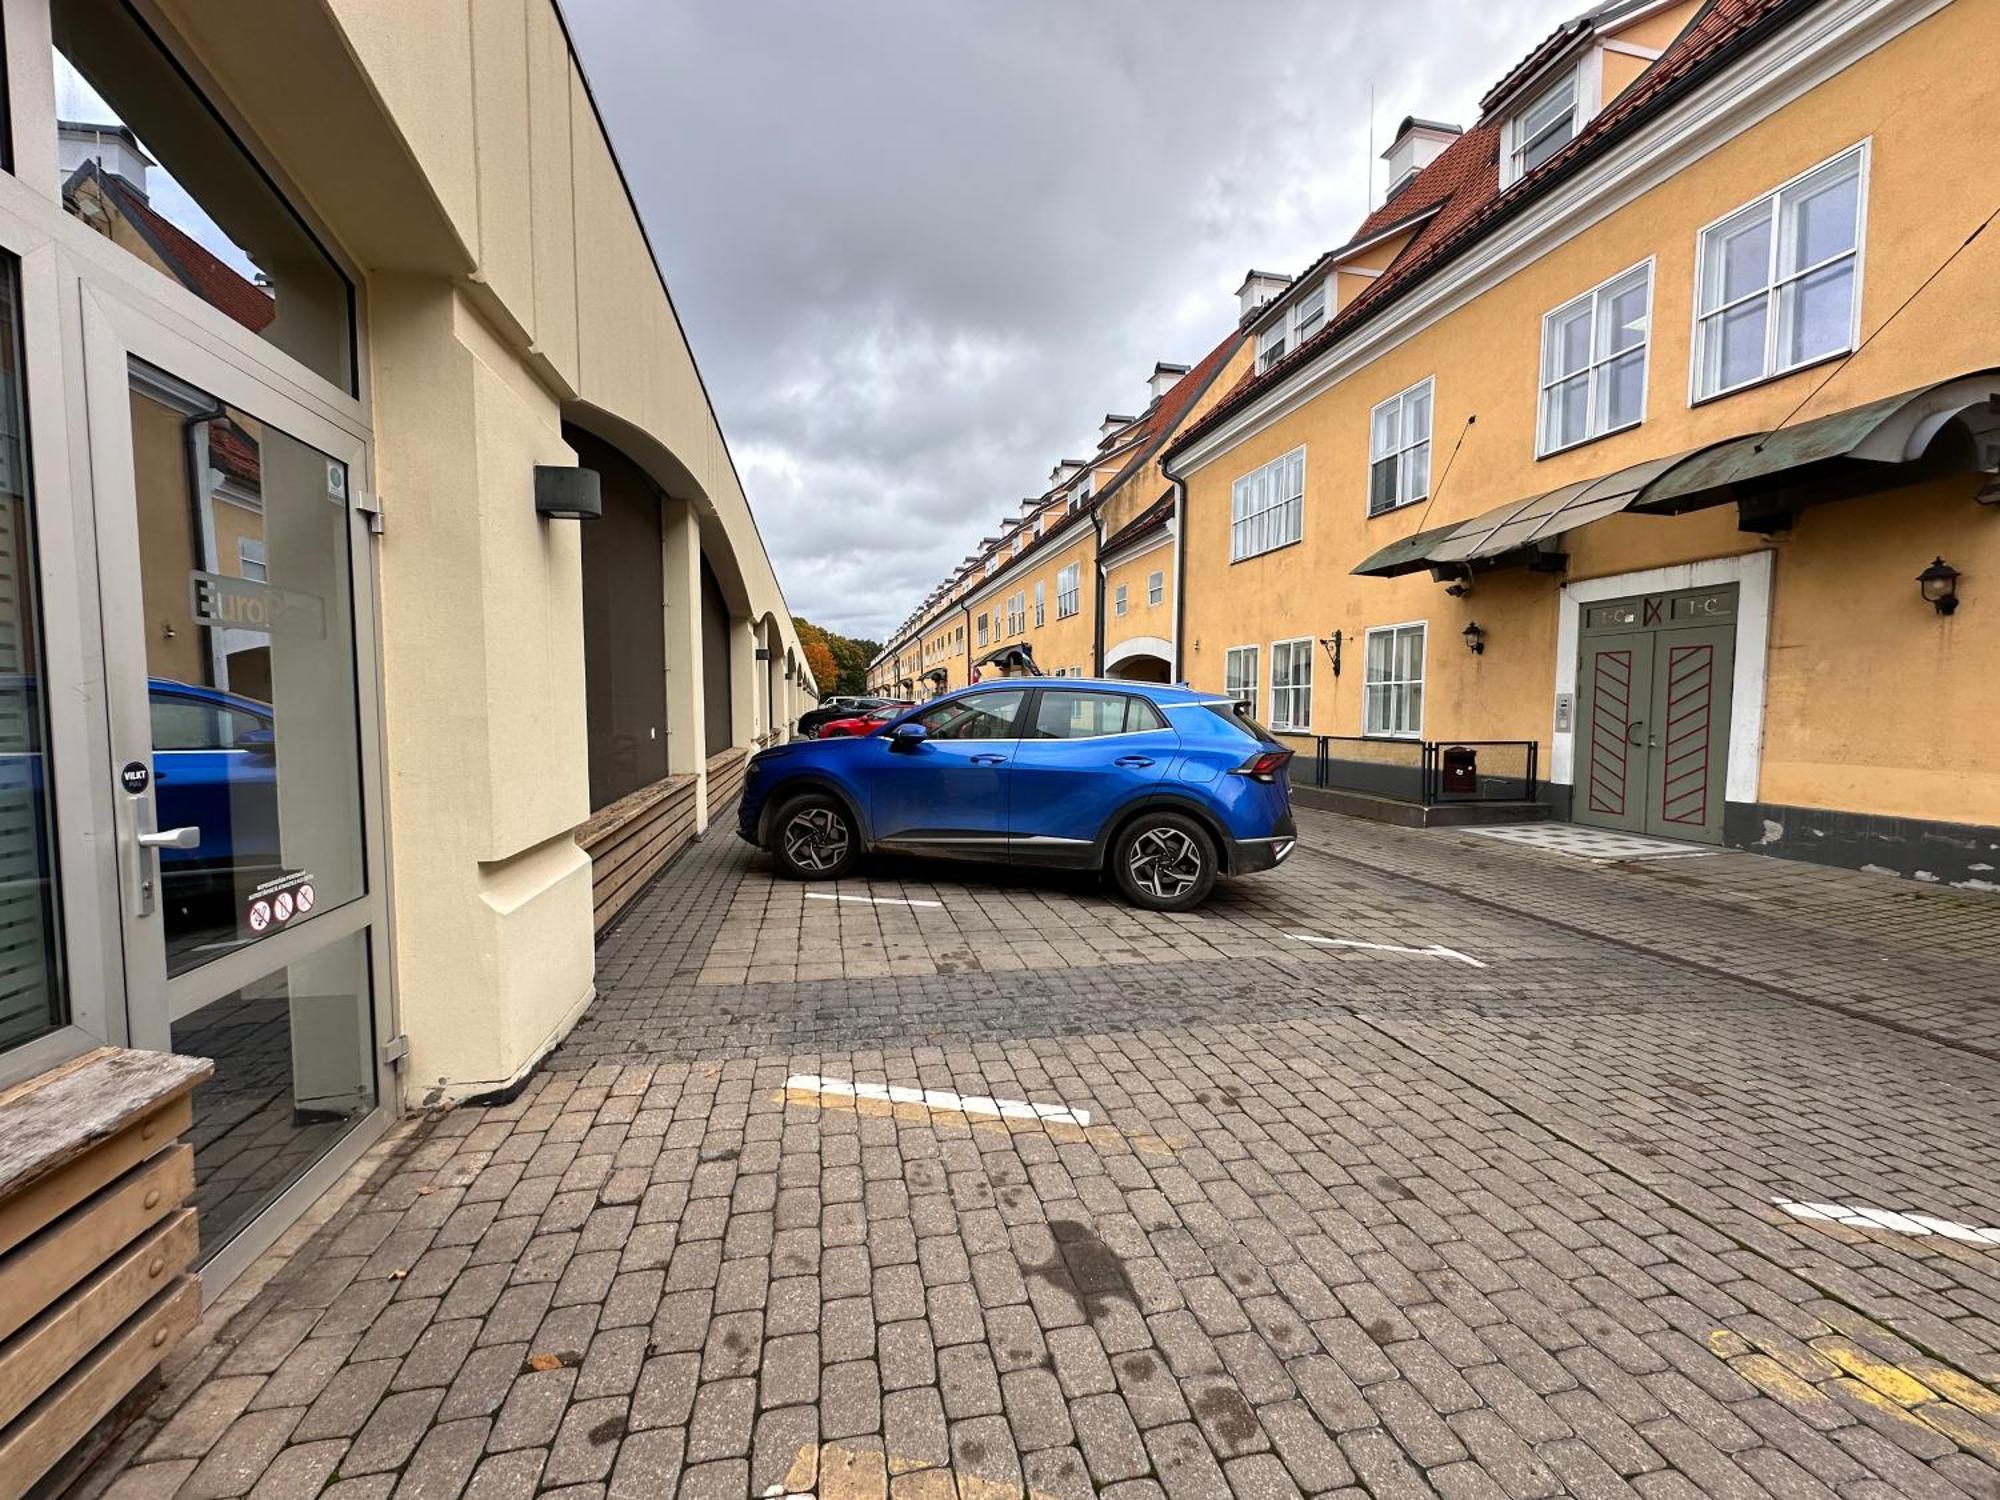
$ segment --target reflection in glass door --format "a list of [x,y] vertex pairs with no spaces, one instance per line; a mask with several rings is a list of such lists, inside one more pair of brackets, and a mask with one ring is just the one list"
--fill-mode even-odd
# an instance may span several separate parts
[[[129,361],[130,472],[138,609],[116,612],[125,639],[110,641],[119,783],[131,821],[126,924],[134,1042],[213,1059],[215,1077],[196,1094],[193,1138],[203,1246],[211,1251],[247,1223],[376,1106],[376,1055],[365,900],[368,896],[353,577],[355,527],[346,463],[269,421],[136,357]],[[142,671],[144,715],[135,712]]]

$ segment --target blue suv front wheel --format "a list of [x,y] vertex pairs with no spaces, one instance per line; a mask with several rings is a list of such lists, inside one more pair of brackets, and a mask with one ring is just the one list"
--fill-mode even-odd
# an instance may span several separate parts
[[797,797],[782,805],[773,817],[771,851],[779,870],[792,878],[806,880],[836,879],[850,872],[861,858],[862,840],[847,808],[837,797],[817,792]]

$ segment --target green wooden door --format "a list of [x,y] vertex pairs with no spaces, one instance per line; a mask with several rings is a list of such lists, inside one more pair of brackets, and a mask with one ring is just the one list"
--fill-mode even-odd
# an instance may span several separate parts
[[1665,837],[1721,843],[1735,627],[1724,625],[1662,630],[1653,637],[1651,719],[1646,727],[1647,771],[1646,831]]
[[1579,822],[1634,832],[1642,831],[1648,818],[1646,720],[1652,700],[1653,635],[1636,633],[1589,636],[1584,642],[1579,683],[1583,712],[1580,728],[1574,813]]

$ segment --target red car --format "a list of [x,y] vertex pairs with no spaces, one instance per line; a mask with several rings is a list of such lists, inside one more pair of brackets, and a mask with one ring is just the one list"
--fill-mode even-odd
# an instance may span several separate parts
[[883,706],[862,715],[829,721],[819,726],[815,738],[853,737],[871,735],[914,705],[910,701]]

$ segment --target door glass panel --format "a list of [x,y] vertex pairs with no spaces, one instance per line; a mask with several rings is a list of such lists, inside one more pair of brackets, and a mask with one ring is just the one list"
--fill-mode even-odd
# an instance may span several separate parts
[[215,1073],[195,1094],[192,1138],[202,1245],[211,1250],[222,1245],[297,1178],[375,1104],[367,935],[359,932],[172,1020],[172,1051],[212,1059]]
[[133,362],[131,411],[157,827],[199,829],[194,847],[159,851],[168,973],[178,975],[235,948],[295,927],[365,893],[346,469],[322,452],[149,366]]
[[63,208],[108,240],[158,270],[257,336],[288,353],[343,390],[354,391],[352,286],[273,184],[125,0],[50,0]]
[[57,1029],[65,1020],[60,972],[52,838],[51,777],[43,751],[46,738],[37,686],[40,673],[32,514],[28,501],[17,267],[12,257],[0,257],[0,1050]]

